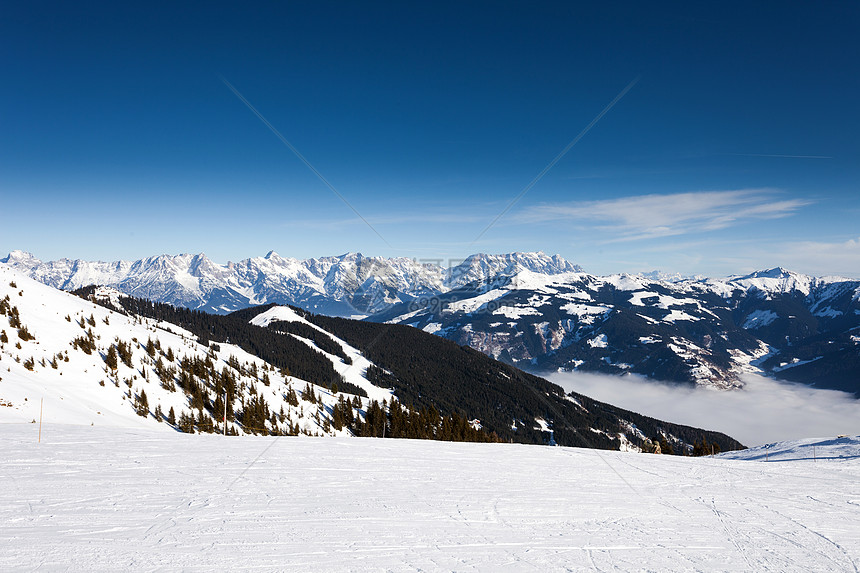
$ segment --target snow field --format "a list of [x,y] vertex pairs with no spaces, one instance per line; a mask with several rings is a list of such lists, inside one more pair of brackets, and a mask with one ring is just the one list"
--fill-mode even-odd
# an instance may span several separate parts
[[89,426],[45,425],[39,445],[33,424],[4,424],[0,466],[0,570],[115,570],[454,571],[856,571],[860,556],[860,473],[858,458],[774,462],[738,461],[716,458],[691,458],[505,444],[471,444],[405,440],[191,435]]

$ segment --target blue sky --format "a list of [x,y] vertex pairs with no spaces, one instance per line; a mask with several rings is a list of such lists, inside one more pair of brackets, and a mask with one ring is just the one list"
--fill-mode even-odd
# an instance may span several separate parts
[[[365,254],[449,260],[477,252],[541,251],[557,253],[595,273],[661,270],[686,274],[725,275],[781,265],[804,273],[860,276],[860,62],[860,4],[716,3],[696,7],[684,4],[451,2],[427,3],[288,2],[241,6],[213,3],[86,3],[29,2],[6,6],[0,28],[4,80],[0,86],[0,250],[27,249],[40,258],[133,259],[160,253],[203,252],[218,263],[276,252],[301,258],[359,251]],[[228,82],[335,187],[333,193],[222,80]],[[522,191],[580,134],[576,144],[522,196]],[[603,116],[609,103],[635,82]]]

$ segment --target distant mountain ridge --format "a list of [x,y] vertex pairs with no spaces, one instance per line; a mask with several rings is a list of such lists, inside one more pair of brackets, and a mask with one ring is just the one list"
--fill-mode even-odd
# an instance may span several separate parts
[[24,251],[13,251],[0,262],[50,286],[67,291],[94,284],[111,286],[128,295],[219,314],[267,303],[290,304],[312,311],[334,316],[359,316],[377,313],[394,305],[440,294],[472,283],[492,281],[525,270],[550,275],[583,270],[557,255],[549,256],[543,253],[515,253],[500,255],[475,254],[456,265],[446,268],[435,262],[428,263],[406,258],[366,257],[359,253],[302,260],[282,257],[273,251],[262,257],[249,258],[235,263],[217,264],[203,254],[160,255],[134,261],[97,262],[65,259],[43,262]]
[[459,288],[420,304],[399,305],[373,316],[370,320],[410,325],[477,349],[506,362],[537,371],[578,370],[617,374],[634,373],[660,380],[687,382],[726,388],[743,385],[739,376],[745,372],[763,373],[787,380],[860,394],[860,281],[833,277],[817,278],[778,268],[722,279],[654,280],[641,275],[614,275],[599,277],[582,273],[566,273],[550,276],[525,271],[489,288]]

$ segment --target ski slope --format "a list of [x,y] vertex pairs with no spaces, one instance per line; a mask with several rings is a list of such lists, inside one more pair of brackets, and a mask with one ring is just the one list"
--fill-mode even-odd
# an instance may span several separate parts
[[346,363],[336,356],[330,354],[313,344],[313,342],[296,335],[290,334],[294,338],[300,340],[327,357],[336,371],[348,382],[363,389],[370,400],[385,401],[390,402],[394,396],[393,391],[389,389],[376,386],[364,378],[368,368],[373,365],[361,352],[333,334],[319,327],[301,316],[292,309],[285,306],[275,306],[254,317],[249,323],[262,327],[267,327],[274,322],[279,321],[301,323],[320,332],[337,343],[350,359],[350,364]]
[[[795,455],[783,462],[666,456],[507,444],[473,444],[381,439],[191,435],[102,426],[45,425],[38,444],[38,424],[0,424],[0,571],[42,570],[109,571],[125,570],[390,571],[857,571],[860,559],[860,438],[819,446],[817,461]],[[825,455],[832,448],[841,449],[842,457]]]

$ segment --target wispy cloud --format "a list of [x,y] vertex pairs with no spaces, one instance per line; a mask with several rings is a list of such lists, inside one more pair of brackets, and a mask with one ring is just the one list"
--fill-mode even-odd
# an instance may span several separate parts
[[782,257],[795,267],[809,273],[820,275],[839,275],[854,278],[860,278],[860,237],[846,241],[836,242],[807,241],[786,243],[782,250]]
[[554,204],[542,204],[525,209],[517,218],[521,223],[534,223],[556,221],[569,221],[585,225],[595,225],[599,229],[615,234],[614,240],[626,241],[686,234],[703,230],[710,231],[722,229],[751,220],[771,219],[789,216],[812,201],[801,199],[778,199],[779,192],[771,189],[746,189],[738,190],[693,192],[673,194],[652,194],[605,200]]
[[[698,245],[679,245],[679,251],[705,253],[708,264],[724,270],[722,274],[737,274],[780,266],[799,272],[815,276],[837,276],[860,279],[860,237],[844,240],[828,241],[801,241],[775,237],[760,237],[753,239],[742,238],[716,241],[711,244],[703,242]],[[663,245],[657,244],[647,250],[656,252],[665,246],[665,252],[670,252],[675,245]]]

